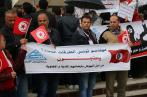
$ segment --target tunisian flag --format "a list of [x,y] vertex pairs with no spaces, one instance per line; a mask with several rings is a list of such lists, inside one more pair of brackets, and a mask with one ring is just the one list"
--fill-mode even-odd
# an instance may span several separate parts
[[1,72],[5,69],[9,67],[11,67],[9,61],[8,63],[8,59],[7,59],[5,54],[2,49],[0,52],[0,72]]
[[47,30],[46,30],[44,26],[41,26],[31,32],[31,34],[35,40],[39,43],[43,43],[45,41],[49,39],[49,35]]
[[115,63],[124,62],[125,63],[129,62],[131,54],[130,54],[128,50],[109,50],[109,51],[111,54],[111,58],[110,63]]
[[15,35],[25,35],[27,32],[30,25],[31,19],[27,18],[29,19],[17,17],[14,24],[14,30],[13,31]]
[[130,43],[130,39],[128,31],[126,31],[122,32],[118,37],[118,40],[119,42],[127,44],[129,41]]

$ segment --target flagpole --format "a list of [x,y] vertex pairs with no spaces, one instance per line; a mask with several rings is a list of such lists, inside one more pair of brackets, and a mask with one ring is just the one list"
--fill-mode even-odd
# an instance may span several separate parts
[[27,29],[25,36],[25,39],[28,33],[29,28],[32,20],[32,19],[31,17],[30,22]]

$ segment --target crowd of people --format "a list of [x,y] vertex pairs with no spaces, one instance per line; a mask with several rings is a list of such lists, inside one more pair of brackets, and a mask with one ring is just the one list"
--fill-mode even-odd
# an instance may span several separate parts
[[[98,76],[98,72],[88,73],[64,74],[35,74],[29,75],[25,73],[24,61],[27,50],[26,45],[29,42],[36,42],[30,33],[32,31],[41,25],[45,27],[49,35],[49,39],[42,43],[43,44],[51,45],[56,46],[82,45],[92,45],[100,43],[100,44],[105,43],[119,43],[117,36],[121,34],[122,30],[120,24],[121,19],[115,14],[109,16],[109,25],[108,29],[104,31],[101,36],[99,41],[94,32],[90,29],[91,25],[97,25],[96,19],[97,19],[96,13],[92,11],[83,15],[80,19],[74,16],[74,6],[65,6],[65,11],[63,14],[61,8],[53,8],[52,12],[48,12],[48,2],[45,0],[40,0],[39,3],[38,9],[35,9],[31,4],[27,2],[23,3],[22,7],[8,10],[5,13],[5,24],[1,27],[0,34],[0,48],[6,55],[9,60],[13,66],[4,70],[0,74],[0,97],[28,97],[28,88],[35,88],[37,93],[37,97],[56,97],[56,93],[59,84],[70,84],[79,85],[79,97],[92,97],[92,93]],[[128,77],[128,71],[109,71],[102,74],[106,82],[106,97],[113,97],[114,91],[114,84],[116,78],[118,85],[117,91],[118,93],[118,97],[125,97],[126,85]],[[29,27],[27,35],[23,36],[18,36],[13,33],[13,27],[17,16],[24,18],[31,18],[31,23]],[[132,46],[131,42],[127,43]],[[34,85],[30,86],[30,83]],[[106,16],[101,14],[101,16]],[[103,22],[105,25],[104,19]]]

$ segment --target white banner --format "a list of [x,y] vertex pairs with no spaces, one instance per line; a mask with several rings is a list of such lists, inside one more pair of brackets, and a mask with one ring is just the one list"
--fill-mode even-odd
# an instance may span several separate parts
[[126,4],[122,4],[124,3],[120,4],[119,11],[118,12],[118,16],[125,19],[127,17],[129,21],[132,21],[135,9],[136,8],[133,8],[129,6]]
[[97,10],[97,13],[103,13],[110,12],[115,13],[113,12],[118,12],[119,8],[119,2],[120,4],[119,0],[102,0],[102,2],[104,5],[106,9],[101,9]]
[[69,46],[63,46],[54,48],[53,46],[40,44],[32,43],[28,43],[27,46],[27,51],[28,51],[26,56],[25,63],[26,73],[76,73],[93,72],[112,71],[125,70],[129,70],[130,68],[130,49],[128,45],[122,44],[117,44],[97,45],[89,45]]

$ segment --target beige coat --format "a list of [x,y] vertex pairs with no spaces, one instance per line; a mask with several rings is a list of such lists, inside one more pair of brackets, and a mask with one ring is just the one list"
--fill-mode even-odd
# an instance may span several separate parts
[[[118,35],[116,35],[111,31],[108,31],[104,32],[104,33],[102,37],[109,43],[119,43],[117,36]],[[123,32],[122,30],[121,33]]]

